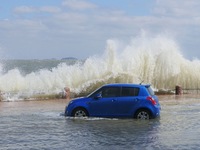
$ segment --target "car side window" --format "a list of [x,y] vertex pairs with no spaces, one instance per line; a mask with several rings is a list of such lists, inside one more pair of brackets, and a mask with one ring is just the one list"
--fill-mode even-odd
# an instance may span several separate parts
[[122,92],[121,96],[123,97],[134,96],[138,96],[139,92],[139,88],[131,87],[122,87]]
[[103,89],[102,92],[102,96],[103,98],[110,97],[119,97],[120,95],[120,87],[107,87]]

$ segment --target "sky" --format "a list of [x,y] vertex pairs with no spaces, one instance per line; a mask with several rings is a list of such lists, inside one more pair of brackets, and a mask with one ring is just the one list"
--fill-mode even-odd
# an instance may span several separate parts
[[79,59],[84,59],[90,56],[101,54],[105,49],[107,39],[118,39],[123,41],[127,41],[131,38],[139,35],[141,31],[145,31],[153,35],[163,34],[164,33],[173,37],[177,43],[185,57],[189,59],[200,59],[200,54],[199,50],[200,46],[200,0],[0,0],[0,59],[49,59],[53,58],[60,59],[66,57],[75,57]]

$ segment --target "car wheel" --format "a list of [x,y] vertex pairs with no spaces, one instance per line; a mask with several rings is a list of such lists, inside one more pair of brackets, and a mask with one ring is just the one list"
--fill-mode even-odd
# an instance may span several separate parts
[[150,119],[150,112],[147,110],[144,109],[142,110],[137,111],[135,118],[138,119],[142,120],[146,120]]
[[85,109],[81,108],[78,108],[74,110],[72,116],[75,117],[87,117],[88,115],[87,111]]

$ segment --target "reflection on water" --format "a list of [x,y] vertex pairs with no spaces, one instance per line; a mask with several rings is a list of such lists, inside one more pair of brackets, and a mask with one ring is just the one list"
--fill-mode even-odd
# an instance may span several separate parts
[[[126,119],[124,120],[120,119],[118,120],[104,119],[104,120],[96,118],[96,121],[95,119],[91,120],[76,120],[78,119],[72,120],[65,120],[69,123],[73,125],[73,127],[74,133],[72,137],[81,145],[85,145],[89,144],[89,147],[93,149],[97,146],[97,149],[120,149],[129,149],[143,147],[145,148],[149,145],[154,145],[155,148],[157,142],[156,142],[158,138],[156,134],[157,130],[157,125],[159,125],[159,121],[158,120],[150,121],[139,121]],[[80,123],[82,126],[82,130],[80,130]],[[74,131],[78,130],[78,132]]]
[[181,96],[159,96],[162,108],[161,113],[161,117],[159,118],[147,121],[143,121],[128,119],[116,119],[94,118],[86,118],[82,119],[66,117],[61,115],[67,102],[63,100],[20,102],[1,102],[0,105],[0,149],[48,149],[94,149],[102,149],[107,150],[114,149],[118,150],[125,149],[145,149],[149,150],[162,149],[198,149],[200,145],[199,143],[200,135],[199,136],[200,125],[199,118],[200,112],[199,108],[200,104],[200,97],[197,95],[193,96],[189,95],[183,95]]

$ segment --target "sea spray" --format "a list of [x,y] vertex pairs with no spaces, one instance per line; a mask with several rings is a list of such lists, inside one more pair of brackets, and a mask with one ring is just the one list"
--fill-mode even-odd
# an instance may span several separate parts
[[134,38],[132,38],[128,44],[123,44],[116,40],[108,40],[106,45],[105,52],[101,55],[90,56],[89,58],[84,61],[77,61],[73,66],[63,62],[56,66],[49,69],[45,68],[25,74],[24,74],[17,68],[10,69],[8,72],[0,74],[0,90],[4,93],[6,100],[27,99],[35,96],[33,95],[55,95],[61,92],[64,87],[69,87],[74,96],[79,96],[86,95],[100,86],[107,83],[139,83],[143,81],[143,83],[150,83],[156,89],[174,89],[175,85],[179,85],[186,89],[194,88],[199,88],[200,80],[200,61],[196,60],[190,61],[183,57],[178,46],[174,40],[160,35],[153,37],[141,36]]

